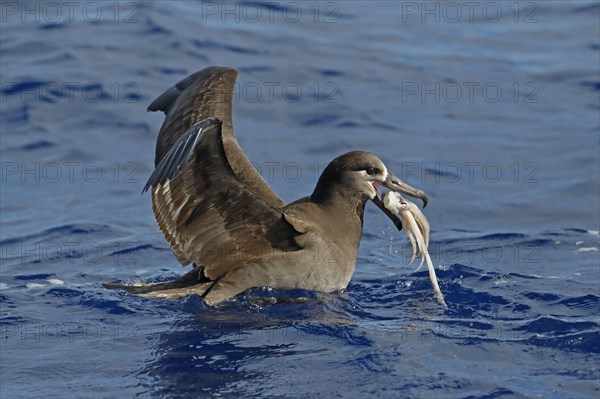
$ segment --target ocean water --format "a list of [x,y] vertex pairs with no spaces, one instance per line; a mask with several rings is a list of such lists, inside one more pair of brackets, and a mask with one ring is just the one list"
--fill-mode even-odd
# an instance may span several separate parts
[[[0,398],[252,398],[256,397],[339,398],[597,398],[600,393],[600,160],[600,6],[596,1],[458,2],[275,1],[266,3],[134,2],[29,2],[0,2],[0,155],[1,161],[0,228]],[[356,272],[346,291],[326,295],[303,291],[281,292],[263,288],[211,309],[194,296],[174,301],[141,298],[102,289],[101,282],[165,280],[184,273],[154,223],[149,196],[139,194],[153,167],[154,145],[163,116],[144,110],[163,90],[189,74],[210,65],[232,66],[240,71],[234,104],[234,124],[242,149],[286,202],[311,193],[319,172],[334,157],[355,148],[375,152],[398,176],[429,193],[430,205],[424,210],[432,226],[430,250],[449,308],[446,312],[436,304],[426,272],[409,263],[409,241],[372,204],[368,205]]]

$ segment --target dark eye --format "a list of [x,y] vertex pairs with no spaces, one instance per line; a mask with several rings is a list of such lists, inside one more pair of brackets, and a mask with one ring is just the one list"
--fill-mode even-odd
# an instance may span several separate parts
[[379,169],[375,167],[369,167],[366,169],[366,173],[369,175],[374,175],[379,174]]

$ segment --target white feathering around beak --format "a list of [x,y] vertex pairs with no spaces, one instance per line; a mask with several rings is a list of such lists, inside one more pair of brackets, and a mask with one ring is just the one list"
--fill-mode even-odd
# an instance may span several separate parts
[[388,173],[387,168],[384,164],[383,166],[383,180],[381,181],[386,181],[388,177]]

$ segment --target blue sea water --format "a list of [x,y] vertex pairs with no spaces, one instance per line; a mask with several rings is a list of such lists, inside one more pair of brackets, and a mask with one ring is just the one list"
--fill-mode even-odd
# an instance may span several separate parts
[[[200,397],[395,398],[597,398],[600,394],[600,133],[600,5],[596,1],[458,2],[277,1],[265,3],[135,2],[30,2],[0,2],[1,262],[0,398],[196,398]],[[426,271],[408,265],[410,244],[372,204],[368,205],[356,272],[346,292],[329,294],[258,289],[215,308],[206,307],[197,296],[174,301],[141,298],[102,289],[101,282],[165,280],[184,273],[155,225],[148,196],[139,194],[153,167],[154,145],[163,115],[145,112],[146,106],[168,87],[194,71],[213,65],[233,66],[240,71],[234,104],[234,125],[243,150],[286,202],[311,193],[320,170],[334,157],[353,148],[378,154],[390,169],[429,194],[431,204],[424,210],[432,226],[430,250],[449,308],[446,312],[435,303]]]

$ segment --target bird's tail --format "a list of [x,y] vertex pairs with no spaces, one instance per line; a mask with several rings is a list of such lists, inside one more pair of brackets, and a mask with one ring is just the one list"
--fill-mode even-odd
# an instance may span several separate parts
[[203,267],[201,266],[193,269],[177,279],[165,282],[155,283],[145,283],[133,285],[125,285],[119,284],[103,283],[103,287],[107,289],[121,289],[126,291],[131,294],[147,297],[174,299],[195,294],[202,296],[207,292],[214,283],[206,278],[203,274]]

